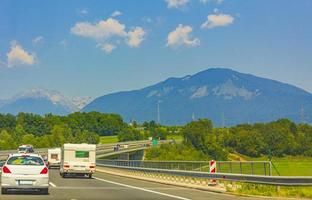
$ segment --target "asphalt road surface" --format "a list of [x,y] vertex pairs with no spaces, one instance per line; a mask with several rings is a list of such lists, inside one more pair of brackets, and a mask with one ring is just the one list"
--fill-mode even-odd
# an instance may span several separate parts
[[265,198],[250,198],[221,194],[198,190],[166,185],[162,184],[139,180],[117,176],[98,172],[94,174],[94,178],[91,179],[79,177],[73,178],[61,178],[57,169],[50,169],[50,184],[49,195],[24,194],[26,193],[0,195],[0,200],[4,199],[19,200],[31,200],[44,199],[84,200],[82,199],[91,200],[99,199],[120,200],[155,200],[187,200],[192,199],[197,200],[227,200],[238,199],[242,200],[247,199],[255,199],[257,200]]

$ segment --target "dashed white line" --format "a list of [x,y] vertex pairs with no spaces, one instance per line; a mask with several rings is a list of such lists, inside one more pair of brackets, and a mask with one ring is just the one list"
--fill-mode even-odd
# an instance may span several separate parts
[[164,193],[151,190],[147,189],[134,186],[124,184],[120,183],[107,180],[95,177],[94,178],[94,179],[105,182],[121,186],[125,187],[139,190],[152,193],[160,195],[169,197],[177,199],[186,200],[192,200],[190,199],[174,195],[172,195]]
[[55,183],[49,182],[49,186],[50,185],[53,187],[58,187],[54,184]]

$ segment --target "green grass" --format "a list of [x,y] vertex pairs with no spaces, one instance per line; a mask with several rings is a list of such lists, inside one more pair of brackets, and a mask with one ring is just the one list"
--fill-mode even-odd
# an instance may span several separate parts
[[[310,157],[285,157],[283,158],[273,158],[273,160],[272,161],[280,175],[283,176],[312,176],[312,158]],[[277,170],[273,170],[273,175],[277,175],[279,174],[275,171]]]
[[183,140],[183,136],[181,135],[168,135],[167,138],[167,140],[174,139],[172,140],[178,141],[182,141]]
[[234,183],[234,185],[225,183],[227,186],[227,191],[228,191],[239,194],[256,195],[266,196],[277,197],[284,197],[305,198],[312,198],[312,187],[310,186],[300,186],[296,187],[286,186],[274,186],[257,184],[245,183]]
[[[286,156],[281,158],[275,157],[273,157],[272,162],[275,167],[276,168],[273,167],[272,171],[273,175],[290,176],[312,176],[312,157],[296,156]],[[253,158],[236,154],[244,160],[253,161],[268,161],[268,158],[266,157]]]
[[100,139],[100,144],[104,144],[117,143],[118,141],[118,137],[116,136],[101,136]]

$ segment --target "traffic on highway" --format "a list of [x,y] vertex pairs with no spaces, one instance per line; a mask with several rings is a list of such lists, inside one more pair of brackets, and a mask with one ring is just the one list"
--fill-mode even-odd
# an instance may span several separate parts
[[1,192],[0,199],[96,199],[189,199],[231,199],[234,197],[239,199],[240,197],[212,193],[210,192],[168,185],[123,177],[106,173],[102,170],[96,171],[95,161],[96,149],[95,145],[83,144],[64,144],[61,148],[49,149],[47,157],[33,152],[20,152],[9,154],[2,167],[1,180]]

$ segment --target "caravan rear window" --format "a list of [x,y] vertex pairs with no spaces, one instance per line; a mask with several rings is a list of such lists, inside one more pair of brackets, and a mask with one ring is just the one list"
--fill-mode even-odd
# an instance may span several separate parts
[[54,159],[58,160],[58,154],[51,154],[51,159]]
[[75,157],[78,158],[89,158],[89,151],[75,151]]

